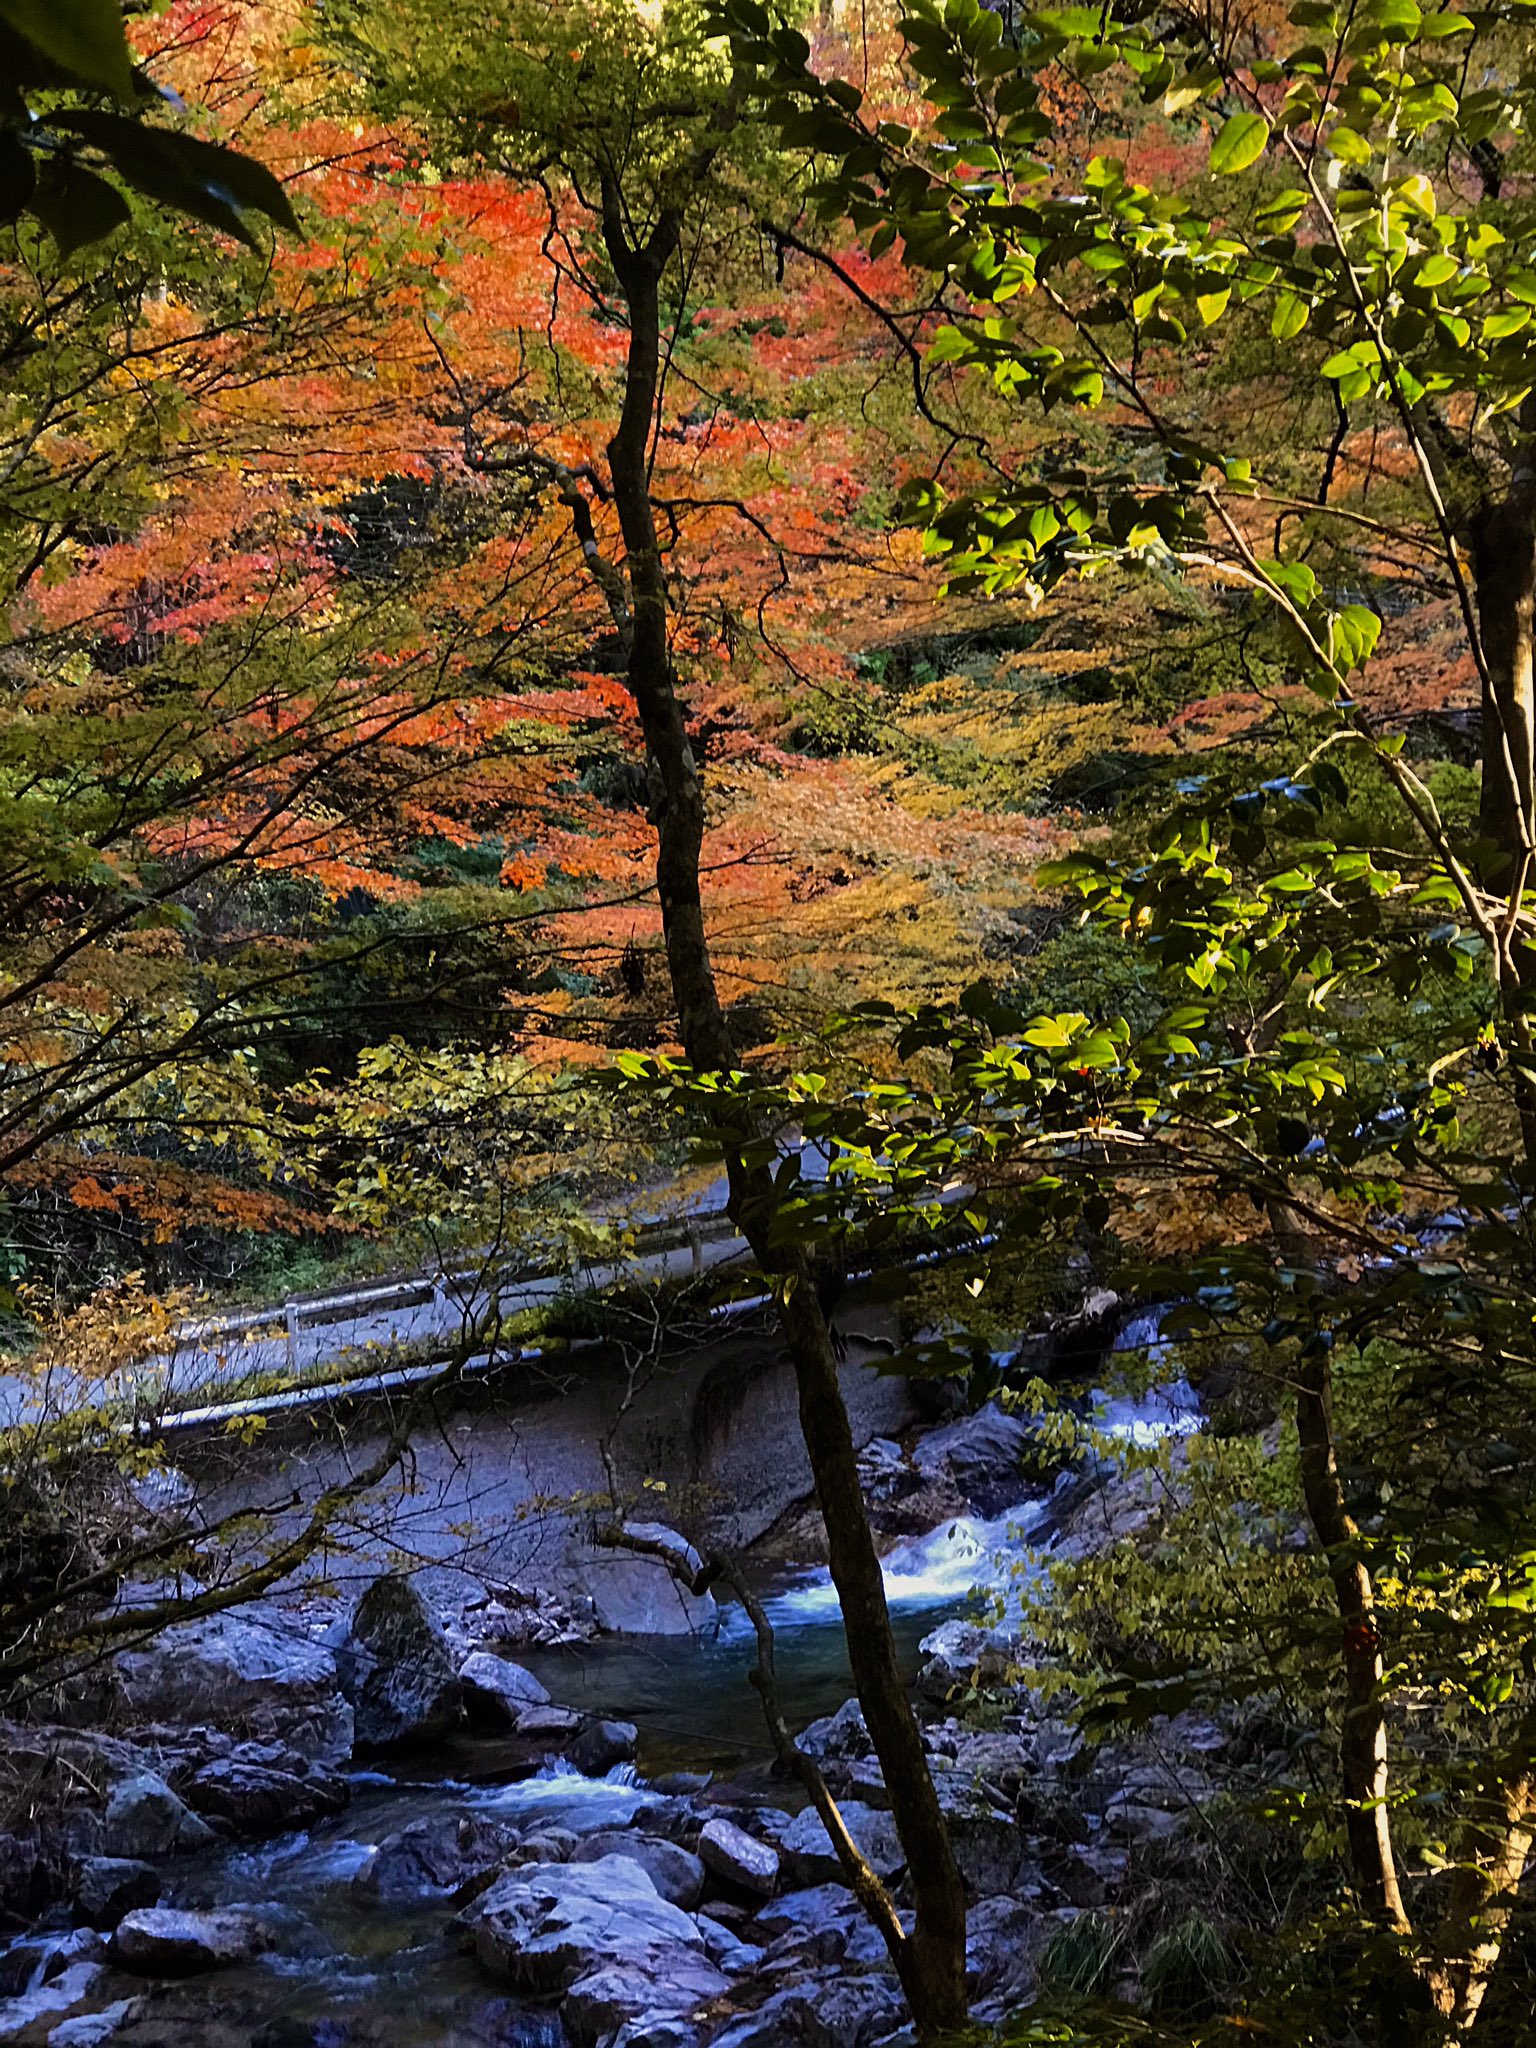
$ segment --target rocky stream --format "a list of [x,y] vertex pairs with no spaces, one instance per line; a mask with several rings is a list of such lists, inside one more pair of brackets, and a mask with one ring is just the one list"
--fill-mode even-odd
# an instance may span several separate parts
[[[114,1728],[11,1726],[6,1741],[55,1799],[0,1837],[0,1893],[16,1935],[0,1959],[0,2042],[35,2048],[722,2048],[871,2048],[904,2040],[904,2008],[883,1946],[845,1889],[829,1837],[793,1782],[776,1771],[752,1687],[753,1633],[739,1607],[705,1597],[657,1632],[607,1626],[567,1590],[385,1572],[345,1602],[277,1601],[180,1625],[116,1658]],[[1221,1738],[1195,1726],[1154,1747],[1085,1749],[1068,1722],[1016,1684],[977,1722],[955,1712],[977,1683],[1002,1682],[1017,1649],[1008,1596],[1035,1545],[1091,1543],[1149,1516],[1147,1496],[1109,1467],[1027,1487],[1019,1477],[1028,1424],[995,1406],[868,1441],[862,1459],[869,1498],[898,1529],[884,1560],[891,1608],[971,1902],[970,1964],[979,2019],[1027,2001],[1042,1948],[1062,1922],[1179,1854],[1203,1793],[1200,1754]],[[823,1568],[759,1564],[789,1719],[822,1766],[860,1845],[901,1899],[902,1859],[848,1674],[836,1598]],[[1197,1428],[1195,1397],[1179,1386],[1109,1409],[1108,1424],[1129,1434]],[[627,1616],[644,1621],[654,1584]]]

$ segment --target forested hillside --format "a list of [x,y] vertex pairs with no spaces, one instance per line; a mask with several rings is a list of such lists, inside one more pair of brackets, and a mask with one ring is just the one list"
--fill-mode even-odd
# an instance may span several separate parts
[[1513,2044],[1535,2040],[1536,1642],[1536,1039],[1536,267],[1529,0],[1436,11],[1402,0],[1112,12],[939,0],[805,7],[768,1],[0,0],[0,1682],[8,1759],[0,1773],[0,2042],[244,2048],[896,2048],[896,2043]]

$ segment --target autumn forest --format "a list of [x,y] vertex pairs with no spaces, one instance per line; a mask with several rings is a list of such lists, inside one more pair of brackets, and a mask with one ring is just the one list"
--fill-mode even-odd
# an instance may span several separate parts
[[38,2048],[1508,2048],[1536,2032],[1536,31],[1533,0],[1287,0],[1044,10],[966,0],[0,0],[0,2042]]

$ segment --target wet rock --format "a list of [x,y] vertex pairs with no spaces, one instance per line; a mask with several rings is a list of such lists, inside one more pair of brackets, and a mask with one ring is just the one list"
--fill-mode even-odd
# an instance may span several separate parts
[[521,1841],[516,1860],[521,1864],[556,1863],[569,1861],[580,1839],[573,1830],[548,1825],[530,1834]]
[[121,1780],[112,1790],[105,1811],[102,1844],[106,1856],[127,1859],[149,1859],[168,1854],[187,1853],[205,1847],[216,1839],[214,1832],[155,1772],[139,1771]]
[[[627,1857],[610,1855],[592,1863],[527,1865],[505,1873],[464,1915],[482,1963],[526,1994],[545,1997],[563,1993],[594,1971],[620,1965],[664,1981],[668,1970],[708,1966],[703,1940],[693,1919],[661,1897],[647,1873]],[[669,2010],[666,1999],[659,1997],[630,2007],[629,2018],[651,2010]]]
[[772,1995],[755,2011],[727,2024],[713,2039],[710,2048],[865,2048],[892,2031],[905,2015],[905,2004],[893,1978],[873,1974],[796,1984]]
[[465,1714],[472,1728],[494,1733],[519,1730],[521,1713],[551,1706],[551,1694],[535,1677],[513,1661],[482,1650],[471,1654],[459,1668]]
[[519,1848],[517,1830],[490,1817],[472,1814],[430,1816],[384,1838],[353,1878],[353,1890],[359,1897],[373,1902],[397,1903],[426,1898],[455,1896],[506,1865]]
[[135,2012],[135,2000],[118,2000],[98,2011],[71,2016],[54,2027],[48,2035],[48,2048],[103,2048],[126,2024]]
[[587,1724],[568,1749],[569,1758],[577,1769],[590,1776],[601,1776],[618,1764],[633,1760],[637,1752],[638,1731],[634,1724],[615,1721],[594,1721]]
[[170,1977],[194,1975],[229,1967],[249,1960],[272,1946],[272,1930],[258,1914],[233,1908],[201,1911],[156,1907],[133,1910],[119,1922],[108,1951],[117,1966],[144,1975]]
[[692,2019],[651,2013],[626,2023],[613,2038],[611,2048],[701,2048],[711,2030],[710,2026]]
[[0,2039],[8,2043],[58,2039],[59,2019],[95,1991],[104,1967],[94,1960],[80,1960],[69,1963],[52,1980],[32,1985],[15,1997],[0,2001]]
[[607,1830],[586,1837],[577,1844],[570,1860],[574,1863],[595,1862],[608,1855],[620,1855],[637,1863],[647,1873],[660,1897],[690,1913],[698,1904],[704,1888],[705,1868],[700,1858],[674,1842],[628,1830]]
[[354,1710],[356,1747],[377,1752],[427,1744],[441,1739],[457,1725],[462,1711],[462,1691],[445,1633],[416,1587],[405,1577],[389,1575],[376,1580],[362,1595],[337,1658],[342,1684]]
[[[807,1808],[793,1820],[779,1838],[781,1860],[787,1880],[798,1887],[844,1882],[843,1868],[824,1826],[813,1808]],[[840,1809],[848,1831],[878,1876],[887,1880],[897,1875],[906,1864],[890,1814],[857,1801],[847,1801]]]
[[279,1740],[309,1756],[342,1762],[352,1751],[353,1713],[340,1690],[336,1660],[321,1644],[252,1615],[230,1613],[168,1628],[144,1647],[120,1652],[115,1661],[116,1678],[128,1710],[143,1721],[205,1725],[257,1741]]
[[1022,1488],[1022,1466],[1031,1433],[1029,1423],[994,1403],[931,1431],[915,1447],[912,1462],[919,1474],[932,1483],[947,1477],[967,1500],[993,1513],[1019,1498]]
[[0,1998],[12,1998],[34,1984],[48,1984],[78,1963],[102,1961],[107,1947],[99,1931],[88,1927],[59,1932],[35,1933],[18,1938],[0,1950]]
[[872,1755],[873,1747],[862,1710],[857,1699],[850,1698],[832,1715],[810,1724],[798,1739],[798,1745],[804,1753],[818,1760],[841,1760],[866,1759]]
[[669,1947],[614,1959],[576,1977],[561,2003],[560,2012],[569,2038],[580,2048],[597,2048],[618,2033],[634,2048],[645,2042],[702,2040],[702,2032],[689,2027],[690,2016],[727,1993],[730,1982],[705,1954],[682,1948]]
[[[349,1801],[349,1787],[341,1774],[296,1755],[259,1746],[243,1746],[226,1758],[215,1760],[193,1773],[184,1788],[188,1804],[201,1814],[227,1823],[241,1833],[261,1836],[284,1832],[342,1812]],[[268,1760],[274,1755],[283,1759],[282,1764]]]
[[776,1849],[756,1839],[729,1821],[718,1817],[707,1821],[698,1836],[698,1854],[705,1869],[724,1883],[761,1897],[771,1897],[779,1881],[780,1857]]
[[155,1868],[143,1860],[121,1857],[88,1857],[79,1864],[73,1889],[77,1909],[92,1929],[112,1930],[127,1912],[156,1904],[161,1892],[161,1879]]

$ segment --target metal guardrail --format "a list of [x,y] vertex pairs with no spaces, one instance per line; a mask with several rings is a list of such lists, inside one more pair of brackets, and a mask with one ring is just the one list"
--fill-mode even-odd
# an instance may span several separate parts
[[[171,1339],[176,1349],[263,1330],[285,1331],[289,1366],[298,1370],[298,1341],[304,1329],[358,1315],[435,1304],[445,1316],[455,1291],[476,1288],[493,1294],[500,1288],[527,1286],[568,1277],[576,1280],[579,1270],[566,1265],[498,1265],[488,1257],[484,1262],[364,1284],[319,1295],[294,1295],[272,1305],[193,1320],[178,1326]],[[702,1270],[702,1246],[734,1234],[734,1227],[723,1210],[702,1211],[674,1224],[662,1222],[648,1225],[636,1232],[632,1254],[637,1260],[686,1246],[692,1248],[694,1270]]]

